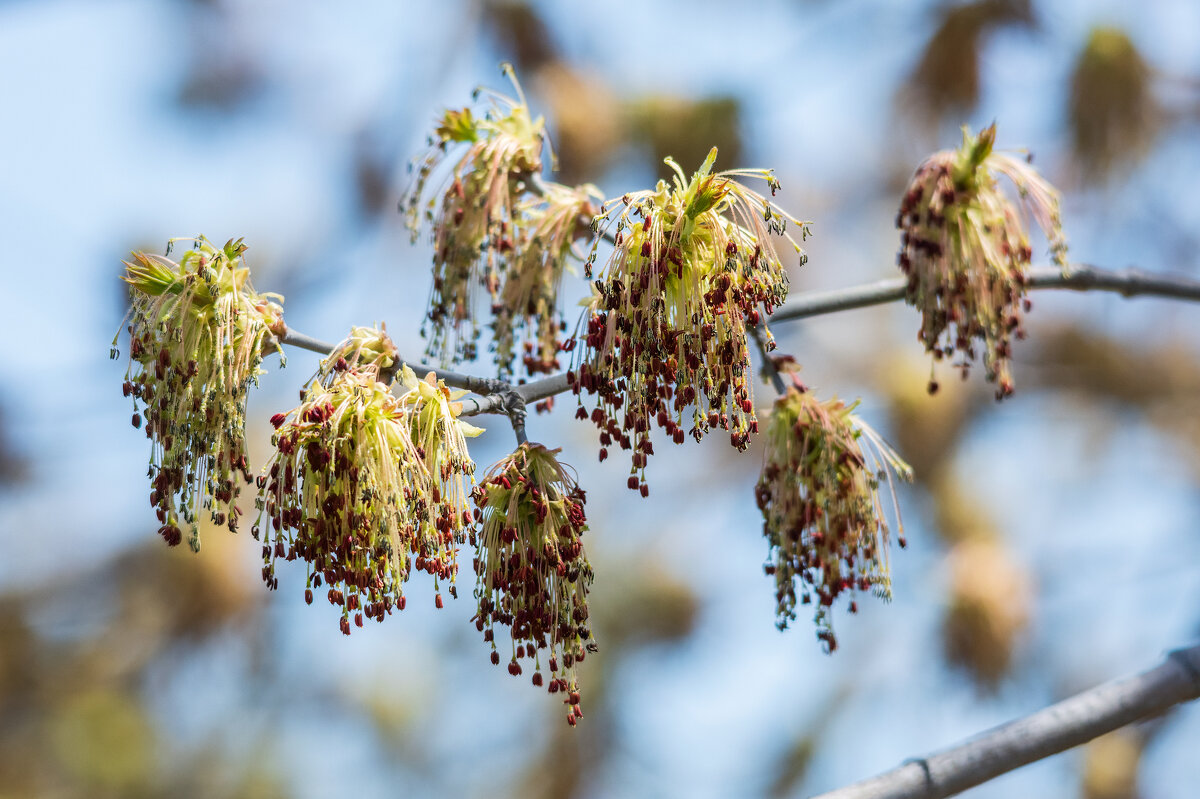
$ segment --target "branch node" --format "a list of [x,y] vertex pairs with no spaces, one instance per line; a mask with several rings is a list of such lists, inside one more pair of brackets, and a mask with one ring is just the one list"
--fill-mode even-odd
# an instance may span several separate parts
[[923,757],[911,757],[902,762],[902,766],[915,765],[920,768],[924,777],[924,782],[928,793],[933,794],[936,790],[936,786],[928,760]]
[[1178,664],[1192,682],[1196,695],[1200,696],[1200,657],[1198,657],[1196,647],[1185,649],[1177,649],[1169,652],[1167,659]]

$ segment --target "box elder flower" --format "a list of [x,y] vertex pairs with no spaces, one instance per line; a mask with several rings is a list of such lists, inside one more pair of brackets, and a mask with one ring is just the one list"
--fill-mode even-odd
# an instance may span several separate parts
[[[1066,269],[1066,244],[1062,234],[1058,193],[1026,161],[993,151],[995,124],[972,137],[964,127],[962,148],[935,153],[919,167],[904,196],[896,224],[902,231],[902,246],[897,263],[908,279],[906,301],[921,310],[922,324],[919,337],[936,361],[959,352],[963,359],[957,364],[966,378],[977,342],[983,345],[986,379],[997,384],[997,400],[1012,394],[1013,384],[1009,367],[1012,337],[1023,338],[1022,315],[1032,305],[1026,297],[1027,271],[1032,255],[1024,218],[1031,215],[1048,237],[1053,261]],[[996,173],[1007,177],[1016,186],[1020,199],[1019,208],[999,189]],[[930,393],[937,391],[937,381],[931,378]]]
[[122,391],[134,400],[133,426],[145,425],[146,436],[153,442],[150,459],[151,500],[160,524],[159,534],[172,546],[182,542],[184,527],[188,527],[191,549],[199,551],[198,519],[207,512],[213,522],[235,531],[240,511],[235,504],[243,481],[252,482],[245,452],[245,405],[248,386],[262,373],[261,360],[268,350],[281,351],[278,340],[285,332],[279,295],[253,291],[242,255],[246,248],[239,238],[218,249],[201,236],[177,264],[166,257],[135,251],[122,279],[130,286],[131,309],[129,313],[130,361]]
[[[588,625],[587,593],[594,576],[580,539],[587,526],[584,511],[585,496],[572,475],[555,457],[559,451],[528,443],[494,466],[474,492],[482,526],[475,556],[477,613],[474,623],[491,645],[493,665],[502,660],[495,639],[495,625],[509,627],[512,649],[507,669],[514,675],[522,674],[521,661],[533,662],[533,685],[544,685],[543,668],[549,671],[547,688],[550,693],[563,693],[568,709],[567,720],[573,727],[582,715],[575,668],[595,646]],[[541,650],[548,650],[545,661]]]
[[[430,338],[426,354],[444,363],[474,359],[479,329],[474,316],[473,300],[476,286],[483,285],[493,300],[498,296],[501,276],[513,254],[518,237],[519,199],[531,177],[541,171],[545,126],[542,118],[533,119],[510,65],[503,66],[517,93],[517,100],[490,92],[491,103],[479,117],[469,108],[446,111],[429,142],[430,151],[420,160],[414,184],[401,202],[415,241],[423,219],[433,232],[433,285],[427,323],[421,331]],[[455,165],[444,193],[425,199],[425,189],[438,164],[463,145],[466,149]]]
[[[436,581],[449,579],[453,596],[457,547],[470,520],[466,484],[474,470],[463,437],[483,432],[456,419],[459,410],[442,384],[418,380],[408,367],[401,367],[400,384],[408,390],[398,398],[380,378],[380,364],[391,360],[395,349],[381,332],[356,327],[355,334],[324,361],[317,379],[311,380],[299,408],[273,416],[275,453],[259,482],[262,492],[259,503],[268,528],[263,532],[264,581],[276,588],[275,561],[300,559],[307,562],[306,600],[311,603],[314,590],[326,586],[328,601],[342,609],[341,629],[349,635],[351,621],[361,628],[364,617],[380,621],[395,608],[404,609],[403,585],[414,570],[429,572]],[[364,354],[373,354],[368,364],[359,363]]]
[[[777,626],[784,630],[796,617],[796,603],[815,603],[814,621],[818,628],[818,637],[830,652],[837,646],[832,624],[832,605],[840,595],[870,589],[884,599],[891,597],[888,551],[889,527],[879,500],[880,479],[888,481],[890,490],[893,474],[910,480],[910,469],[873,430],[853,414],[854,407],[835,398],[823,402],[798,385],[777,398],[766,425],[764,465],[754,494],[764,519],[763,531],[771,549],[765,571],[776,579]],[[856,601],[850,600],[850,611],[857,611]]]
[[[601,432],[601,461],[614,443],[633,451],[629,487],[646,495],[645,464],[653,450],[648,433],[653,422],[680,444],[688,433],[698,439],[715,426],[729,431],[732,445],[743,450],[757,428],[752,395],[753,378],[746,338],[747,326],[757,325],[787,298],[788,276],[769,234],[779,234],[800,254],[803,250],[786,230],[788,223],[798,226],[801,238],[807,236],[807,225],[779,210],[772,202],[733,179],[747,177],[763,179],[774,193],[780,186],[769,170],[743,169],[712,173],[716,148],[689,180],[674,160],[665,161],[676,172],[672,185],[661,180],[654,190],[631,193],[607,203],[595,224],[604,231],[615,222],[615,249],[594,284],[596,293],[584,317],[582,356],[568,377],[580,399],[579,419],[588,417],[582,406],[582,392],[596,396],[597,405],[590,417]],[[597,255],[594,247],[588,265]]]

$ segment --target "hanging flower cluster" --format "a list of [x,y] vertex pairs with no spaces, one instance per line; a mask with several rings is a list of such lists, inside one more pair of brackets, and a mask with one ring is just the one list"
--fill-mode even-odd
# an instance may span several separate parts
[[492,306],[496,362],[502,376],[512,374],[512,364],[516,355],[518,331],[522,333],[522,364],[527,375],[550,374],[559,370],[558,353],[562,347],[561,336],[565,324],[558,309],[558,294],[564,269],[574,243],[590,237],[592,232],[587,221],[596,215],[602,196],[597,188],[590,184],[573,188],[546,183],[542,196],[524,203],[521,210],[520,238],[498,301]]
[[[456,419],[460,408],[443,384],[419,379],[406,367],[401,368],[400,383],[408,390],[397,398],[380,374],[393,365],[395,348],[383,333],[356,327],[354,335],[323,362],[318,378],[310,382],[299,408],[273,416],[275,453],[260,481],[260,507],[269,525],[263,537],[264,581],[276,589],[275,562],[300,558],[309,564],[305,598],[311,604],[314,590],[326,585],[328,601],[342,609],[341,630],[349,635],[351,621],[361,628],[364,617],[380,621],[395,608],[406,606],[402,588],[414,569],[450,582],[452,596],[457,569],[456,552],[472,519],[467,508],[467,485],[474,470],[463,436],[483,432]],[[434,600],[442,607],[441,593]]]
[[[936,360],[958,353],[963,357],[958,366],[966,378],[978,341],[983,344],[986,379],[997,384],[997,400],[1012,394],[1013,384],[1009,368],[1012,337],[1023,338],[1022,313],[1029,310],[1026,271],[1032,256],[1024,216],[1031,215],[1048,237],[1054,262],[1066,269],[1066,244],[1062,234],[1058,194],[1027,162],[994,152],[995,124],[972,137],[964,127],[962,147],[956,151],[942,151],[929,158],[917,171],[903,199],[896,226],[902,230],[902,248],[898,258],[899,268],[908,277],[907,301],[923,313],[919,338]],[[1007,176],[1018,189],[1021,210],[999,189],[996,174]],[[930,393],[937,391],[937,381],[930,379]]]
[[[503,65],[517,93],[517,100],[490,92],[491,102],[480,117],[469,108],[446,111],[429,142],[430,151],[420,160],[414,185],[401,202],[415,241],[422,219],[432,228],[434,243],[434,273],[428,323],[421,331],[430,338],[426,354],[444,363],[474,359],[479,329],[474,317],[473,300],[476,285],[485,286],[494,303],[498,295],[501,275],[512,256],[517,241],[518,203],[527,181],[542,170],[541,151],[546,132],[543,118],[533,119],[510,65]],[[426,186],[437,166],[461,144],[467,148],[454,167],[450,182],[444,193],[424,199]]]
[[[857,403],[848,406],[836,398],[823,402],[800,386],[792,387],[776,401],[767,424],[764,466],[755,491],[770,549],[766,573],[776,578],[777,624],[781,630],[796,618],[797,593],[802,604],[816,603],[814,616],[819,638],[829,652],[837,647],[832,625],[832,606],[839,595],[870,589],[882,598],[890,598],[888,547],[889,528],[879,502],[880,479],[886,479],[891,487],[893,473],[902,479],[911,479],[911,470],[874,431],[852,413]],[[850,601],[850,611],[857,611],[856,601]]]
[[189,528],[189,545],[199,551],[198,520],[207,511],[212,521],[235,532],[240,512],[235,503],[243,481],[251,482],[244,442],[246,389],[262,372],[260,365],[265,351],[280,350],[278,340],[285,332],[279,295],[254,293],[242,255],[246,248],[239,238],[218,249],[201,236],[177,264],[163,256],[134,252],[123,277],[130,287],[130,361],[122,391],[134,401],[133,425],[139,428],[145,416],[145,435],[153,441],[150,460],[151,502],[160,523],[159,534],[173,547],[183,540],[183,527]]
[[[514,675],[522,674],[521,660],[532,661],[534,686],[544,685],[543,668],[549,669],[548,692],[565,694],[564,701],[569,706],[567,720],[573,727],[582,715],[575,668],[589,651],[596,651],[588,625],[587,591],[594,577],[580,538],[587,528],[584,510],[585,494],[556,456],[559,451],[527,443],[491,469],[486,478],[474,491],[482,525],[475,562],[478,611],[474,623],[492,646],[491,662],[499,665],[501,657],[496,645],[494,629],[497,624],[510,628],[512,650],[507,670]],[[549,650],[546,663],[541,660],[543,649]]]
[[[665,161],[676,173],[672,186],[660,181],[654,190],[637,192],[607,203],[596,224],[602,232],[616,221],[613,252],[595,286],[597,292],[587,313],[584,352],[568,378],[576,395],[586,392],[598,398],[590,417],[600,430],[601,461],[614,443],[633,451],[629,487],[647,495],[644,468],[653,449],[648,434],[653,421],[679,444],[689,433],[698,440],[714,426],[729,431],[732,445],[743,450],[757,427],[752,396],[752,373],[746,339],[747,327],[758,323],[786,299],[789,278],[768,234],[781,234],[798,253],[803,251],[786,230],[788,222],[799,226],[803,239],[808,228],[733,178],[752,177],[765,180],[773,193],[780,187],[770,171],[746,169],[712,173],[716,148],[690,180],[670,158]],[[580,397],[579,418],[588,418]]]

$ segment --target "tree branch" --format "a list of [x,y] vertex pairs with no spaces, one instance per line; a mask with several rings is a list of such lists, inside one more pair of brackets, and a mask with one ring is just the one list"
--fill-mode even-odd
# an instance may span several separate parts
[[[1028,276],[1030,289],[1059,289],[1116,292],[1126,297],[1153,296],[1200,302],[1200,281],[1188,277],[1162,274],[1139,269],[1105,270],[1087,264],[1072,264],[1066,275],[1057,267],[1041,267],[1029,270]],[[464,416],[501,412],[512,417],[514,411],[513,396],[519,397],[527,405],[567,391],[570,387],[565,372],[517,386],[501,380],[471,376],[452,371],[416,364],[413,368],[417,373],[433,372],[448,385],[481,394],[480,399],[464,398]],[[775,311],[770,322],[783,322],[904,300],[906,279],[899,278],[850,288],[802,294]],[[290,329],[281,341],[286,344],[324,354],[333,350],[331,345]]]
[[818,796],[812,799],[938,799],[958,793],[1020,767],[1081,744],[1133,722],[1153,717],[1180,703],[1200,698],[1200,645],[1171,652],[1162,664],[1135,676],[1108,682],[1037,712],[974,737],[961,744],[923,758],[914,759],[885,774]]
[[[1041,267],[1029,270],[1028,276],[1030,289],[1067,289],[1079,291],[1097,290],[1119,293],[1126,297],[1149,295],[1200,302],[1200,281],[1183,276],[1166,275],[1133,268],[1111,271],[1084,264],[1072,264],[1065,275],[1058,267]],[[904,300],[906,284],[904,277],[851,288],[805,294],[779,308],[771,317],[770,322],[786,321]]]

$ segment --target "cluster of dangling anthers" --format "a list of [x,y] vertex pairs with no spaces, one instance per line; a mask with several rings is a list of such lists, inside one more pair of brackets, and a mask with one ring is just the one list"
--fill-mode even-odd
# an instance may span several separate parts
[[[813,604],[818,638],[830,652],[838,646],[832,624],[832,607],[840,595],[869,590],[885,600],[891,597],[888,560],[889,526],[879,499],[880,481],[886,481],[894,504],[893,477],[911,479],[911,470],[870,427],[853,413],[856,403],[847,405],[835,397],[823,402],[793,377],[793,384],[775,403],[766,426],[764,465],[754,493],[763,518],[763,531],[770,547],[765,572],[776,580],[777,626],[784,630],[796,617],[796,604]],[[849,610],[857,613],[857,601],[850,599]],[[900,528],[900,546],[906,545]]]
[[[445,111],[428,143],[429,151],[410,165],[417,174],[400,203],[415,241],[423,224],[431,230],[433,239],[433,281],[430,304],[422,334],[430,339],[425,354],[444,365],[475,359],[481,327],[476,318],[476,291],[482,286],[491,302],[494,359],[501,377],[511,376],[520,338],[521,364],[528,375],[547,374],[559,368],[557,356],[566,326],[559,310],[558,292],[562,274],[573,244],[590,236],[588,221],[595,214],[601,195],[591,184],[573,188],[540,181],[546,133],[543,117],[533,118],[510,65],[503,66],[515,89],[516,99],[486,90],[490,102],[480,111],[469,108]],[[448,156],[461,152],[442,188],[427,193],[427,188]]]
[[[770,235],[782,236],[805,261],[801,248],[786,229],[790,222],[804,238],[808,227],[777,208],[772,202],[734,180],[737,176],[764,179],[774,195],[780,184],[766,170],[736,170],[714,173],[715,147],[699,170],[688,179],[678,165],[666,159],[675,174],[672,185],[660,180],[655,190],[632,193],[607,203],[595,223],[598,231],[607,231],[615,222],[614,249],[595,284],[595,292],[577,337],[585,344],[566,376],[579,400],[578,418],[589,418],[582,397],[592,395],[597,401],[589,416],[600,432],[600,461],[614,444],[633,453],[628,486],[646,496],[645,466],[654,449],[650,437],[651,424],[659,426],[678,445],[689,435],[699,440],[714,427],[729,431],[731,445],[743,451],[757,428],[746,330],[762,323],[787,297],[788,276]],[[594,247],[588,262],[588,277],[597,254]]]
[[[1027,162],[993,151],[995,125],[972,137],[964,127],[961,149],[936,153],[920,166],[905,193],[896,222],[903,234],[898,264],[908,280],[907,301],[922,311],[919,338],[935,361],[958,353],[962,359],[956,364],[965,380],[978,343],[983,347],[986,378],[995,383],[997,400],[1012,394],[1014,388],[1009,365],[1014,337],[1023,339],[1022,314],[1032,307],[1027,292],[1027,270],[1033,254],[1023,217],[1030,214],[1048,237],[1054,262],[1065,269],[1066,245],[1062,234],[1058,194]],[[994,172],[1010,178],[1021,199],[1020,209],[999,189]],[[938,382],[931,376],[929,393],[937,392]]]
[[[242,484],[252,482],[245,451],[245,410],[248,385],[256,383],[264,353],[279,350],[278,340],[285,332],[279,295],[254,293],[242,255],[246,248],[239,238],[218,249],[201,236],[177,264],[165,256],[135,252],[122,277],[129,287],[131,308],[127,328],[130,338],[130,358],[122,393],[134,400],[133,427],[143,426],[152,444],[149,468],[152,506],[160,523],[159,533],[172,547],[181,543],[186,528],[191,549],[200,550],[199,523],[203,513],[215,524],[236,531],[241,510],[236,503]],[[116,339],[111,353],[116,357]]]
[[476,507],[482,510],[482,531],[470,534],[477,551],[474,567],[477,575],[475,594],[478,604],[475,626],[491,645],[493,665],[503,660],[495,642],[494,627],[499,624],[510,628],[512,651],[506,654],[510,674],[522,675],[522,661],[533,668],[532,684],[546,687],[550,693],[563,693],[568,709],[567,720],[573,727],[582,713],[575,669],[595,647],[589,627],[587,594],[594,575],[584,552],[582,536],[587,527],[584,509],[585,496],[571,472],[556,460],[557,452],[536,444],[522,444],[517,451],[493,467],[475,490]]
[[361,628],[364,617],[380,621],[395,608],[405,607],[403,585],[414,570],[430,573],[436,588],[446,580],[452,595],[457,571],[456,552],[472,519],[466,501],[473,468],[464,437],[482,432],[458,419],[451,392],[431,376],[419,381],[407,366],[398,367],[396,349],[382,330],[358,328],[322,362],[318,375],[308,383],[297,409],[273,416],[275,453],[259,483],[261,518],[253,533],[263,541],[264,581],[276,588],[275,561],[301,559],[307,563],[306,601],[312,603],[314,590],[324,587],[329,601],[340,608],[342,632],[349,633],[351,621]]

